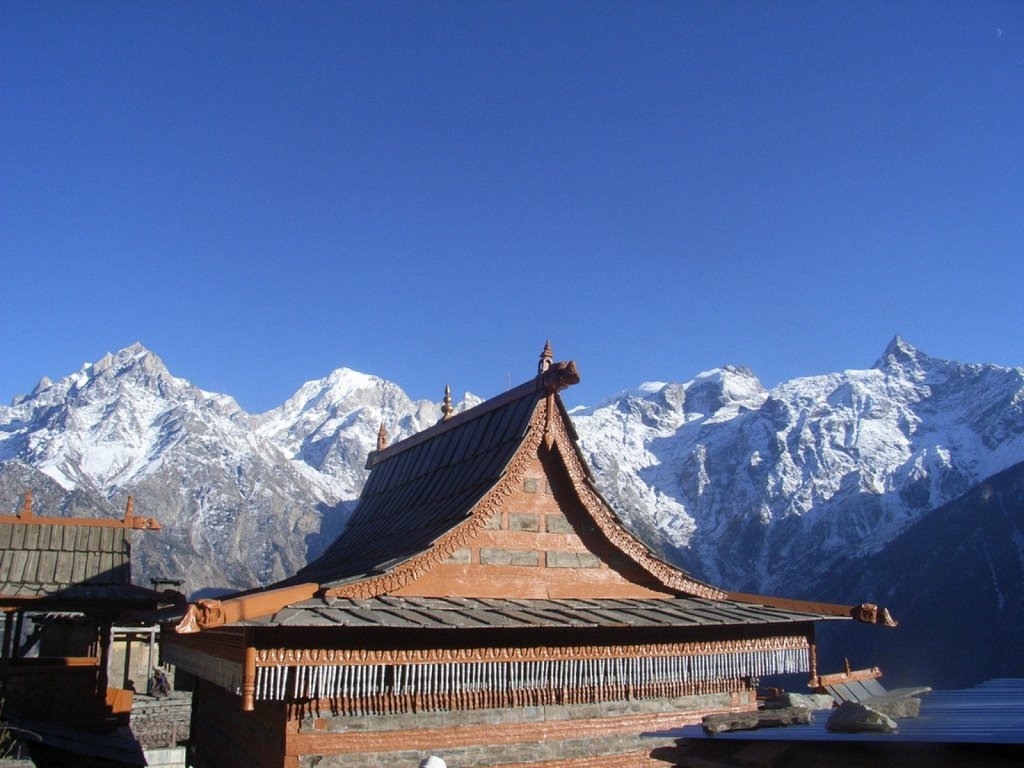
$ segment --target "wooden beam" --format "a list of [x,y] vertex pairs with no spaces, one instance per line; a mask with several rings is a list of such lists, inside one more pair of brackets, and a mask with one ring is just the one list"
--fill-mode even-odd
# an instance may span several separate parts
[[185,615],[175,628],[176,633],[187,634],[217,627],[247,619],[252,619],[270,615],[291,603],[300,602],[312,598],[319,589],[318,583],[304,583],[296,586],[286,587],[248,594],[222,600],[203,599],[189,605]]

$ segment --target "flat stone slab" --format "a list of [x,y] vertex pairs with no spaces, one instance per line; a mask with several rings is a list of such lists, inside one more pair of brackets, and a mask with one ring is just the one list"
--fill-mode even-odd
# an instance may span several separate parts
[[706,715],[702,720],[702,726],[707,733],[714,734],[735,731],[755,730],[761,728],[808,724],[814,721],[810,710],[802,707],[792,708]]
[[898,729],[895,720],[880,712],[862,703],[856,702],[845,702],[833,711],[826,724],[826,729],[831,732],[844,733],[895,733]]

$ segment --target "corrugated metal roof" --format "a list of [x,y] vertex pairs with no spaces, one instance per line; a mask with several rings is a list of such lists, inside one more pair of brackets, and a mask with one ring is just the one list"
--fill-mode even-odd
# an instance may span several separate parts
[[904,718],[897,720],[899,732],[891,734],[845,734],[828,732],[825,727],[829,711],[817,712],[813,724],[724,733],[709,737],[699,725],[644,735],[674,738],[761,741],[828,741],[903,742],[949,744],[962,743],[1004,745],[1024,744],[1024,679],[996,679],[966,690],[936,691],[921,696],[921,709],[919,718]]
[[253,626],[433,628],[444,629],[554,627],[695,627],[782,623],[839,618],[747,603],[691,597],[656,599],[573,599],[551,600],[466,598],[434,598],[382,596],[365,600],[338,598],[329,605],[318,598],[290,605],[272,616],[236,623]]

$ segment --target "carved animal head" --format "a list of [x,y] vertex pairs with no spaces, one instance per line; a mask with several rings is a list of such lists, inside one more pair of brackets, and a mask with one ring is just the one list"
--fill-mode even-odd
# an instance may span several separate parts
[[555,393],[580,382],[580,377],[574,361],[552,363],[541,375],[541,381],[544,388],[550,393]]

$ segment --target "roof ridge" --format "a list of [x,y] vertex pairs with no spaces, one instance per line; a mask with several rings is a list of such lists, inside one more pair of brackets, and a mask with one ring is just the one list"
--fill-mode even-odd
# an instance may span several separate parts
[[494,397],[439,422],[402,440],[395,442],[380,450],[370,451],[365,468],[369,469],[377,464],[402,452],[493,411],[507,404],[544,390],[542,383],[542,377],[538,375],[525,382]]

